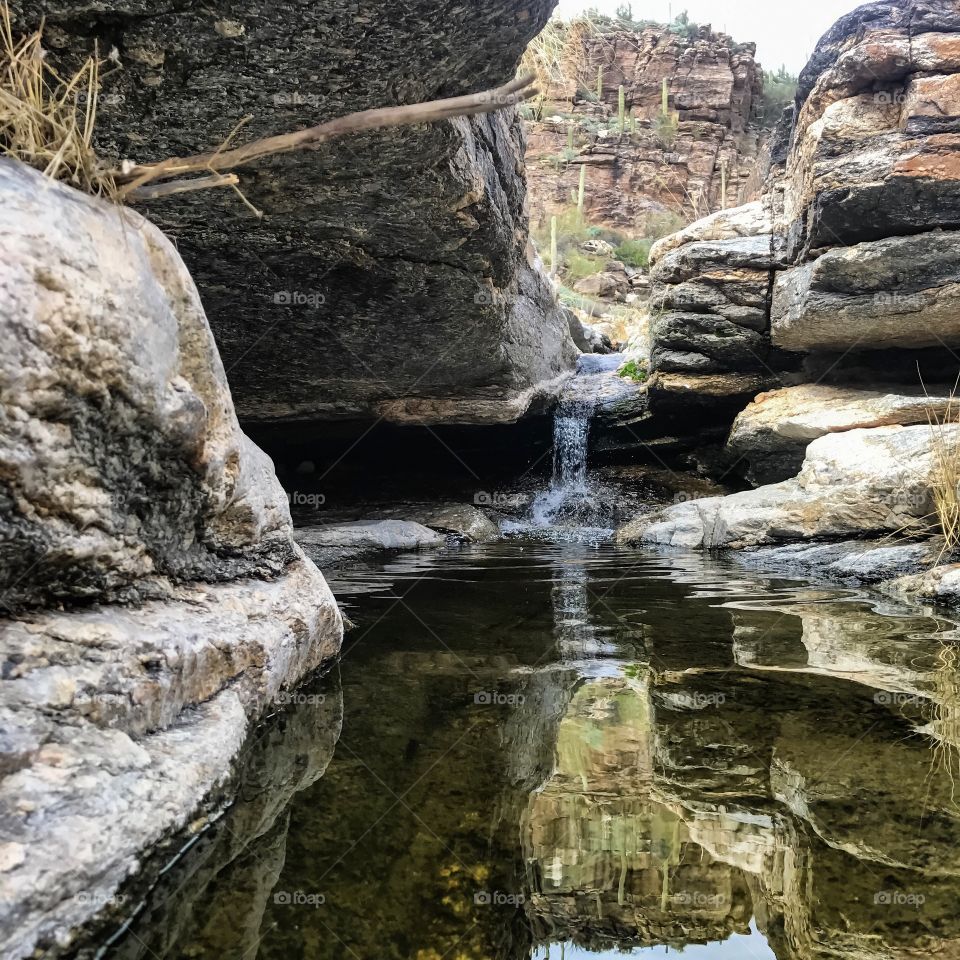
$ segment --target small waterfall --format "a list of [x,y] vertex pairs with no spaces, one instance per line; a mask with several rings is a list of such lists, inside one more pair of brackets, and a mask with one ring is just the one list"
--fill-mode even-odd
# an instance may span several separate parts
[[544,528],[567,527],[605,527],[609,525],[612,512],[599,495],[603,491],[588,478],[588,460],[590,421],[595,411],[602,374],[616,369],[623,359],[618,355],[584,355],[580,360],[577,373],[560,400],[555,414],[554,427],[553,472],[550,487],[535,498],[531,508],[531,520],[534,527]]

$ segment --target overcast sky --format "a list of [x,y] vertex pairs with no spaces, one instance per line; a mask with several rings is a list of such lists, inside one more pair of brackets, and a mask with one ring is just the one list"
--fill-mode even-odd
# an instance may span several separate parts
[[[766,69],[775,69],[784,63],[792,73],[798,73],[808,58],[817,40],[837,18],[861,5],[862,0],[803,0],[788,2],[781,0],[672,0],[632,0],[634,18],[667,21],[671,8],[674,15],[685,9],[689,12],[691,19],[700,23],[711,23],[715,29],[731,34],[735,40],[742,42],[753,41],[758,46],[757,58]],[[594,6],[605,13],[614,13],[623,0],[560,0],[557,12],[566,18]]]

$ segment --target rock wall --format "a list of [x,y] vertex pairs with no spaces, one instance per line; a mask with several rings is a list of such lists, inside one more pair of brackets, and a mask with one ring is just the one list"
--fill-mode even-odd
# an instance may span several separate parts
[[0,327],[5,348],[0,366],[0,653],[5,666],[0,684],[0,954],[15,958],[66,947],[74,929],[112,902],[122,881],[138,870],[141,852],[188,823],[204,800],[226,779],[251,723],[290,686],[337,654],[343,622],[323,576],[294,543],[287,499],[267,457],[241,433],[221,363],[195,287],[172,243],[140,215],[44,179],[36,170],[0,159]]
[[[706,354],[732,376],[763,370],[767,386],[815,381],[869,388],[877,378],[893,385],[892,392],[918,386],[918,362],[929,379],[948,374],[948,350],[960,344],[956,305],[958,277],[954,268],[960,173],[949,161],[960,131],[955,90],[960,62],[954,54],[960,17],[955,4],[941,0],[929,3],[869,4],[840,19],[824,37],[803,74],[795,108],[787,113],[771,147],[772,169],[760,203],[708,219],[654,247],[653,304],[662,308],[653,325],[653,368],[668,377],[680,371],[695,375]],[[749,295],[758,339],[731,328],[729,297]],[[726,353],[722,362],[706,349],[712,337],[722,337]],[[726,345],[730,341],[754,341],[740,354]],[[676,262],[698,262],[681,277]],[[682,322],[680,306],[701,319]],[[749,275],[753,283],[726,283]],[[679,365],[676,354],[690,354]],[[753,239],[728,239],[738,233]]]
[[[727,449],[727,464],[754,482],[783,482],[727,501],[682,505],[668,512],[664,525],[626,535],[709,546],[740,545],[808,537],[830,538],[899,532],[905,514],[915,529],[931,516],[937,457],[926,416],[954,419],[947,394],[958,373],[957,297],[960,263],[960,168],[951,160],[960,141],[960,104],[958,100],[960,8],[949,0],[913,0],[900,5],[870,3],[841,18],[821,41],[802,75],[795,108],[787,111],[771,145],[771,171],[760,202],[701,221],[654,247],[651,410],[674,377],[683,375],[689,431],[697,432],[698,395],[714,387],[717,374],[734,383],[759,375],[766,389],[782,388],[757,398],[737,418]],[[884,451],[859,463],[833,457],[832,448],[855,449]],[[821,486],[834,471],[832,492]],[[909,478],[899,476],[904,457]]]
[[[151,204],[150,217],[174,238],[202,294],[242,420],[261,421],[383,418],[398,422],[510,422],[551,392],[576,358],[566,321],[528,243],[522,128],[513,112],[349,138],[305,153],[273,158],[243,172],[242,191],[261,219],[231,191],[210,191]],[[252,118],[237,136],[241,140],[293,130],[359,110],[475,91],[510,80],[523,49],[548,18],[555,0],[508,0],[456,7],[436,0],[401,9],[389,3],[367,4],[360,16],[354,3],[278,5],[255,0],[155,8],[142,0],[103,5],[63,0],[13,0],[18,25],[35,26],[45,15],[51,56],[68,59],[99,44],[120,66],[105,81],[99,114],[98,146],[105,154],[145,161],[203,151],[222,143],[245,115]]]
[[[563,77],[549,86],[538,119],[528,123],[527,163],[532,202],[539,215],[552,215],[570,203],[570,193],[578,189],[581,165],[587,167],[585,206],[589,222],[641,235],[652,219],[667,214],[691,220],[726,206],[734,207],[754,199],[760,183],[754,175],[761,139],[755,116],[762,93],[762,73],[755,59],[755,45],[735,43],[730,37],[704,26],[693,38],[658,27],[639,32],[585,35],[573,29],[564,54]],[[669,90],[669,109],[679,120],[675,135],[664,138],[657,130],[664,79]],[[626,109],[637,121],[623,134],[618,128],[618,92],[624,85]],[[602,79],[602,97],[597,100],[598,78]],[[569,155],[571,129],[576,153]]]

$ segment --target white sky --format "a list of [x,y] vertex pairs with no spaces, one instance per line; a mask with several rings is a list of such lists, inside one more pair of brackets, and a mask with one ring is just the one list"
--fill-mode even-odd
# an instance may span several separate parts
[[[816,42],[837,18],[861,5],[863,0],[740,0],[645,0],[632,0],[634,18],[667,21],[671,8],[674,16],[686,8],[693,22],[711,23],[715,29],[731,34],[737,42],[756,42],[757,58],[766,69],[774,70],[784,63],[792,73],[798,73],[812,52]],[[619,5],[628,0],[560,0],[556,14],[567,18],[593,6],[605,13],[614,13]]]

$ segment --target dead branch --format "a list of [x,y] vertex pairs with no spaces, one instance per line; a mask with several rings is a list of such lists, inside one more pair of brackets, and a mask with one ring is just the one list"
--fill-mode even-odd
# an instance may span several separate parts
[[[184,158],[170,158],[157,163],[129,166],[113,174],[123,199],[149,199],[191,189],[228,185],[222,181],[213,182],[217,175],[268,156],[315,148],[322,143],[353,133],[411,125],[494,112],[520,103],[538,94],[532,74],[527,74],[498,88],[470,95],[404,106],[380,108],[358,112],[309,128],[256,140],[239,147],[228,149],[223,145],[215,151]],[[148,189],[147,184],[204,172],[215,175],[196,180],[177,180],[175,189],[160,193],[157,187]]]
[[239,182],[239,177],[235,174],[215,174],[208,177],[200,177],[156,183],[149,185],[132,188],[125,194],[125,198],[132,202],[154,199],[171,195],[199,190],[227,186],[236,186]]

